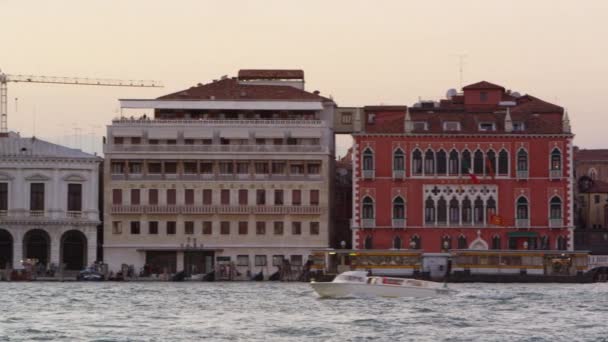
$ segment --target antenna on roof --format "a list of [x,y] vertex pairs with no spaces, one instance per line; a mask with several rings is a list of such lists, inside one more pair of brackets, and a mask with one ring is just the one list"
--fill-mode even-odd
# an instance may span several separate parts
[[465,60],[467,56],[467,54],[457,54],[454,56],[458,57],[459,61],[459,85],[461,89],[463,85],[463,77]]

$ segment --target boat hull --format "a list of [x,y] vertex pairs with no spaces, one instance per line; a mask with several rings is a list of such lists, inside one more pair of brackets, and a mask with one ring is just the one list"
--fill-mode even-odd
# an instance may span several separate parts
[[336,298],[345,297],[431,297],[450,293],[448,289],[438,288],[428,288],[388,285],[384,285],[380,284],[376,285],[349,283],[323,282],[314,282],[310,284],[320,297]]

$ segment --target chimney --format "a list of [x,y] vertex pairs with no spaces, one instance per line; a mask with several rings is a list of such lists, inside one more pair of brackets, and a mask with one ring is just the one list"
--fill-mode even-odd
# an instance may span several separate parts
[[567,110],[564,110],[564,113],[562,123],[562,129],[563,133],[571,133],[571,127],[569,118]]
[[404,123],[404,132],[407,133],[411,133],[413,129],[413,123],[411,119],[409,108],[408,106],[406,109],[406,111]]
[[507,107],[506,110],[505,120],[504,124],[504,128],[505,132],[509,132],[509,133],[513,131],[513,125],[510,113],[510,107]]

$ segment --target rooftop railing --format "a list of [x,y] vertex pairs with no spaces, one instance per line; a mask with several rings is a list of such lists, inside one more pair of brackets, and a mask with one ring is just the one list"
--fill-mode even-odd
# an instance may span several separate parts
[[194,126],[198,125],[207,126],[267,126],[271,125],[305,127],[317,127],[323,124],[323,120],[313,119],[152,119],[119,118],[112,120],[112,125],[131,126],[149,126],[172,125],[177,125]]

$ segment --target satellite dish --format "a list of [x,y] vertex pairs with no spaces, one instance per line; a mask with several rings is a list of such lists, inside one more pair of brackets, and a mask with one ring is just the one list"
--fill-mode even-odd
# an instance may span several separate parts
[[515,91],[516,92],[512,92],[511,95],[512,96],[516,98],[522,97],[521,96],[521,94],[520,93]]
[[447,99],[451,99],[452,97],[457,95],[457,90],[453,88],[449,89],[448,89],[446,93],[446,97]]

